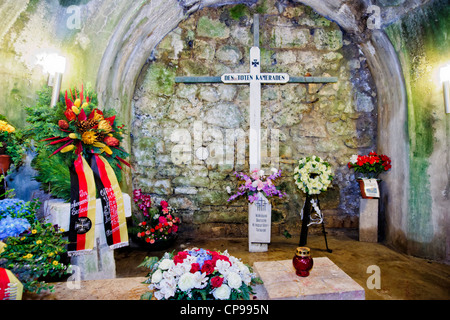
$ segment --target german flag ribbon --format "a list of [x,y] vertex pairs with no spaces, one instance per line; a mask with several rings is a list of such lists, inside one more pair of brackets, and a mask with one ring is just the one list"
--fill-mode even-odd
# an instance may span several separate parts
[[122,247],[128,245],[128,234],[127,230],[124,205],[123,196],[114,171],[106,159],[99,155],[94,154],[91,159],[91,167],[94,175],[97,188],[98,188],[103,209],[103,218],[107,243],[111,249]]
[[95,236],[96,202],[96,190],[95,181],[92,169],[84,158],[80,152],[73,165],[69,168],[71,180],[70,226],[69,235],[68,255],[72,255],[79,254],[91,251],[94,248]]

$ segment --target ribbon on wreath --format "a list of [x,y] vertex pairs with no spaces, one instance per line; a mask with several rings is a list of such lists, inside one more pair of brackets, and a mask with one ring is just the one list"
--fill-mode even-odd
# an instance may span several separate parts
[[81,152],[81,148],[77,148],[77,158],[70,170],[71,184],[70,223],[68,252],[69,256],[72,256],[90,252],[94,248],[95,238],[96,198],[96,190],[99,189],[103,212],[103,219],[107,243],[111,249],[114,249],[128,245],[128,235],[125,214],[123,196],[114,171],[106,159],[99,155],[93,154],[90,167]]

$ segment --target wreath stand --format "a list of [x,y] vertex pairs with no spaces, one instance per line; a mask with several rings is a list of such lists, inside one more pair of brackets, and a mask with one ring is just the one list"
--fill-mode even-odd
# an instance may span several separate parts
[[[300,238],[299,246],[305,246],[307,242],[308,229],[309,225],[314,224],[322,224],[322,232],[324,236],[326,247],[326,252],[332,253],[332,250],[328,248],[327,240],[323,216],[320,210],[319,203],[319,199],[317,194],[315,202],[311,195],[306,194],[306,198],[305,203],[303,207],[301,217],[302,215],[302,224]],[[311,222],[311,211],[313,205],[314,209],[319,218],[319,222],[315,220]],[[315,205],[312,204],[313,201]]]

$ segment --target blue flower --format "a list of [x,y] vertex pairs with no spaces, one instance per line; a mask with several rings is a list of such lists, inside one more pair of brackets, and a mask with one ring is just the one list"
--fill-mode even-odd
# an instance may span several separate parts
[[21,218],[13,218],[9,216],[7,216],[7,217],[0,220],[0,240],[4,240],[8,237],[17,237],[22,233],[32,227],[31,226],[27,219]]

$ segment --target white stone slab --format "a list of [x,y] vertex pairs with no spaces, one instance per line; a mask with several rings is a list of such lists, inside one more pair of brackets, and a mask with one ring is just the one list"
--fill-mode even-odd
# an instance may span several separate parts
[[[97,198],[96,203],[95,239],[94,249],[90,253],[86,253],[82,255],[71,257],[71,263],[74,267],[72,277],[82,280],[89,280],[110,279],[116,277],[114,254],[114,250],[110,249],[107,243],[103,221],[103,212],[101,200]],[[48,223],[56,224],[67,231],[69,230],[70,222],[70,203],[67,203],[60,199],[53,199],[44,202],[44,220]],[[125,213],[125,217],[131,217],[131,197],[127,194],[123,193]]]
[[314,265],[308,277],[303,277],[297,276],[291,260],[256,262],[254,264],[254,270],[263,281],[263,286],[258,288],[257,293],[258,299],[279,300],[365,300],[365,289],[361,286],[336,265],[327,257],[314,258]]

